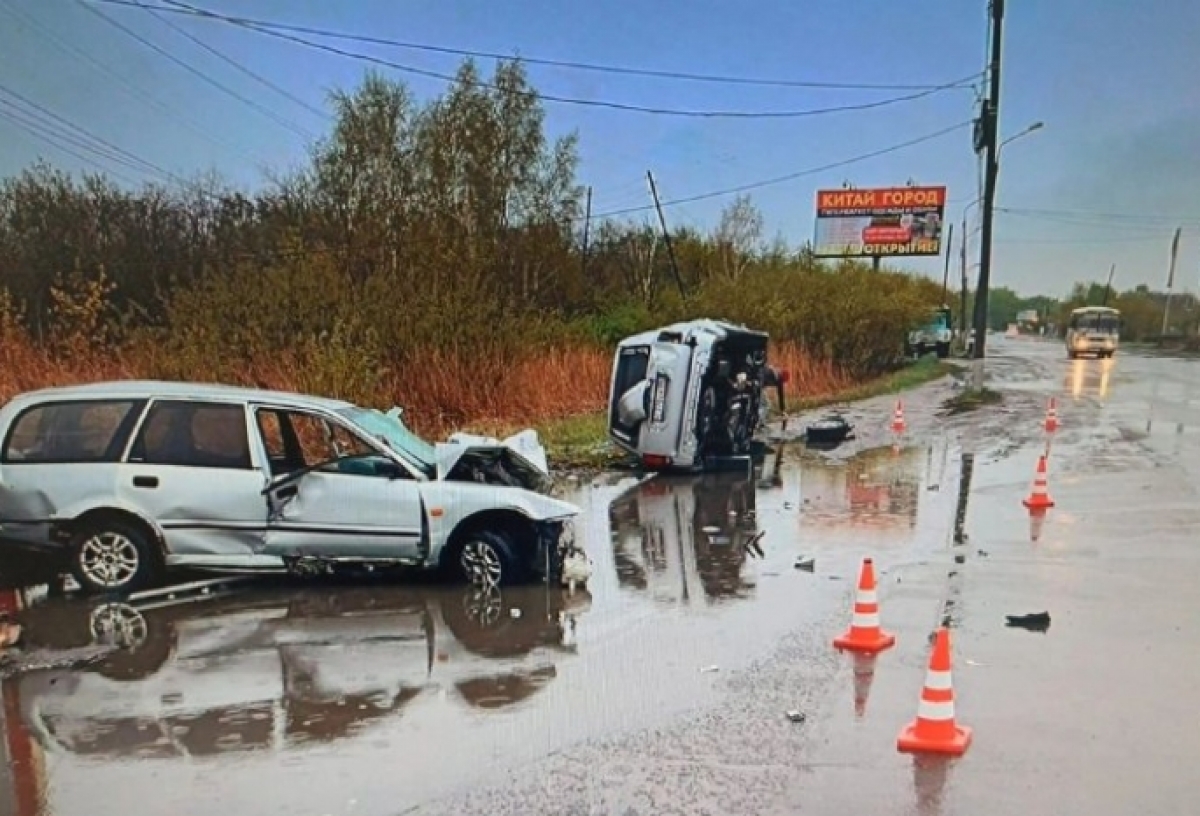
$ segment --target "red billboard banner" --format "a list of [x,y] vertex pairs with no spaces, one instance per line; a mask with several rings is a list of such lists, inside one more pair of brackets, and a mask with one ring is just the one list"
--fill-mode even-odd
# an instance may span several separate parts
[[816,216],[813,249],[816,257],[937,256],[941,254],[941,243],[947,187],[943,186],[928,187],[819,190],[816,196]]

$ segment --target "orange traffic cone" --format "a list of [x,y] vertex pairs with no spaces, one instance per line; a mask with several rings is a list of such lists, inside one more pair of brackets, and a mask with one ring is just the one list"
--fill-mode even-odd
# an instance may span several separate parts
[[1057,432],[1059,425],[1056,403],[1056,399],[1052,396],[1049,401],[1044,426],[1046,432],[1051,434]]
[[903,401],[898,399],[895,407],[893,420],[891,426],[893,432],[898,434],[903,433],[906,429],[906,422],[904,416]]
[[901,731],[897,743],[898,750],[905,753],[927,753],[960,756],[965,753],[972,740],[971,728],[956,725],[952,684],[949,631],[945,626],[938,630],[918,708],[916,719]]
[[1054,507],[1054,503],[1048,493],[1047,466],[1046,455],[1041,455],[1039,459],[1030,497],[1023,500],[1023,504],[1031,510],[1044,510]]
[[851,624],[848,631],[833,641],[833,645],[839,649],[868,654],[873,654],[889,648],[895,644],[895,636],[881,629],[878,608],[875,577],[872,558],[863,558]]

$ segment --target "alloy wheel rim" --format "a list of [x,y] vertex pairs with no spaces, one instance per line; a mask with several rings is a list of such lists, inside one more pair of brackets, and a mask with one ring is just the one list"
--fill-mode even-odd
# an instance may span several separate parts
[[467,543],[462,552],[460,560],[463,570],[470,582],[477,586],[495,586],[499,584],[502,571],[502,566],[499,554],[494,547],[487,542],[479,540],[472,540]]
[[79,565],[82,575],[100,587],[111,589],[122,587],[133,579],[140,566],[140,555],[136,546],[127,536],[113,532],[107,532],[94,535],[83,542],[79,556]]

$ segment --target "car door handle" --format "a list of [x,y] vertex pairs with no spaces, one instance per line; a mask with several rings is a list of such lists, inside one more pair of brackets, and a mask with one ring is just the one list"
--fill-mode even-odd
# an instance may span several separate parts
[[134,476],[132,482],[133,486],[139,488],[153,489],[159,487],[159,481],[158,477],[152,476]]

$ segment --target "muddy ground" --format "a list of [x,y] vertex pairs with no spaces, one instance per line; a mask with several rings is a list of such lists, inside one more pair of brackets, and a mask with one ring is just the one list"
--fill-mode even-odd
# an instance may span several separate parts
[[[804,419],[775,434],[775,450],[752,480],[730,474],[644,481],[620,474],[579,484],[571,497],[586,509],[580,533],[597,568],[586,593],[532,588],[486,593],[423,584],[235,585],[220,593],[138,606],[98,606],[26,592],[25,647],[47,663],[4,681],[0,814],[79,816],[146,814],[722,814],[1191,814],[1190,775],[1200,742],[1187,691],[1200,665],[1200,597],[1192,590],[1200,512],[1196,499],[1200,362],[1124,354],[1112,361],[1068,361],[1059,343],[996,339],[987,370],[1004,403],[948,418],[937,409],[958,390],[948,379],[903,396],[909,431],[896,443],[888,427],[895,398],[869,400],[846,409],[858,437],[835,453],[811,454],[794,438]],[[915,714],[928,658],[928,634],[941,623],[952,627],[957,717],[976,732],[968,754],[955,762],[915,760],[895,751],[896,735]],[[847,626],[859,559],[868,554],[879,564],[881,617],[898,644],[872,661],[837,653],[829,642]],[[1050,445],[1051,512],[1033,520],[1021,504],[1047,440],[1041,426],[1047,397],[1056,394],[1063,426]],[[54,655],[86,653],[99,643],[126,647],[82,669],[54,665]],[[1004,616],[1046,611],[1053,621],[1045,633],[1006,627]]]

